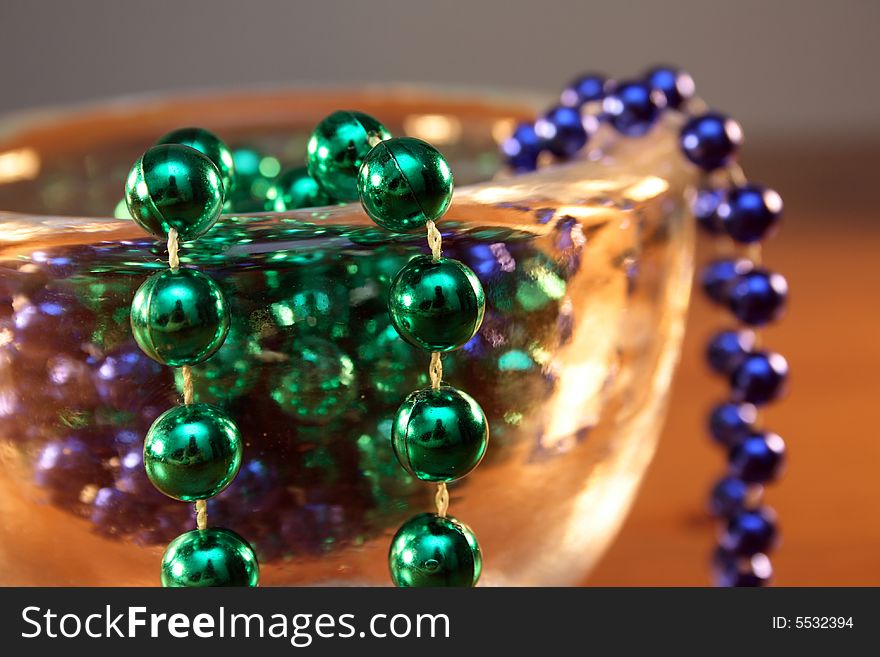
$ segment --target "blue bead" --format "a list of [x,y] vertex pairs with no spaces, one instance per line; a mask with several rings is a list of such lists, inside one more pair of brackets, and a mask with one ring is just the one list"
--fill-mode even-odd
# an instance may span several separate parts
[[743,259],[721,259],[709,263],[702,271],[701,282],[704,293],[713,301],[720,304],[727,304],[730,287],[742,276],[752,270],[753,265],[750,261]]
[[729,191],[726,198],[717,208],[717,215],[725,231],[736,241],[742,243],[753,243],[763,240],[777,224],[782,214],[783,206],[781,197],[774,190],[757,185],[748,184]]
[[722,190],[714,189],[702,189],[697,192],[692,205],[692,210],[697,221],[699,227],[710,234],[717,235],[723,233],[723,228],[717,214],[717,210],[721,202],[724,200],[725,194]]
[[777,533],[775,514],[768,508],[764,507],[760,509],[745,511],[736,515],[729,520],[727,527],[719,542],[722,547],[730,552],[743,556],[750,556],[760,553],[764,553],[773,548],[776,541]]
[[748,436],[732,449],[730,455],[730,474],[749,483],[764,483],[769,482],[777,478],[782,468],[785,458],[785,443],[777,434],[769,432],[757,432]]
[[762,405],[774,400],[782,394],[788,375],[788,363],[780,354],[772,352],[759,352],[747,355],[731,375],[732,398],[736,401]]
[[747,330],[723,330],[716,334],[708,343],[706,349],[706,359],[713,371],[723,375],[730,375],[739,368],[754,347],[755,339],[754,333]]
[[750,557],[742,557],[722,548],[718,548],[713,556],[713,579],[716,587],[762,587],[768,585],[773,575],[771,562],[767,556],[759,553]]
[[730,518],[744,511],[749,500],[749,485],[740,479],[731,476],[727,476],[719,480],[712,489],[710,499],[710,510],[713,515],[720,518]]
[[747,437],[753,430],[754,424],[757,419],[757,408],[751,404],[738,404],[730,402],[723,402],[714,407],[710,414],[709,421],[710,434],[715,441],[724,446],[731,447],[737,444]]
[[558,106],[549,111],[535,123],[535,129],[536,135],[545,142],[547,149],[556,156],[562,158],[572,157],[582,149],[597,128],[597,123],[594,117],[582,116],[580,110],[572,107]]
[[772,322],[780,316],[784,310],[788,294],[788,287],[786,279],[780,274],[771,272],[764,269],[754,269],[735,280],[729,285],[727,302],[731,310],[740,321],[747,325],[760,326]]
[[674,109],[678,109],[693,96],[695,89],[694,81],[688,73],[668,66],[660,66],[652,69],[645,74],[645,79],[651,87],[663,93],[666,99],[667,107]]
[[561,104],[565,106],[580,108],[586,103],[600,101],[604,98],[607,91],[611,85],[609,81],[603,76],[598,74],[585,74],[572,81],[563,91],[561,95]]
[[646,134],[657,120],[666,104],[663,94],[652,89],[646,82],[623,82],[606,97],[603,103],[603,108],[608,120],[617,131],[624,135],[634,137]]
[[680,145],[686,157],[692,162],[706,171],[712,171],[729,163],[735,157],[742,142],[742,130],[738,123],[718,113],[711,112],[691,119],[682,128],[680,136]]
[[501,148],[509,167],[515,172],[522,173],[533,171],[537,169],[538,157],[544,149],[544,141],[536,134],[534,124],[524,122],[517,125],[512,135],[502,143]]

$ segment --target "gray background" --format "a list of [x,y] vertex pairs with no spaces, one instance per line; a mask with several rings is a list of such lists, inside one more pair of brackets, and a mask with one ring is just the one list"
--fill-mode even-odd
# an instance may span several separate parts
[[49,2],[0,0],[0,111],[146,91],[286,81],[402,81],[545,89],[552,92],[578,71],[596,69],[618,77],[637,74],[654,61],[677,63],[692,72],[704,97],[739,118],[750,136],[831,140],[876,133],[880,107],[880,84],[876,70],[880,59],[880,2],[803,0],[649,1],[491,0],[327,0],[105,1]]

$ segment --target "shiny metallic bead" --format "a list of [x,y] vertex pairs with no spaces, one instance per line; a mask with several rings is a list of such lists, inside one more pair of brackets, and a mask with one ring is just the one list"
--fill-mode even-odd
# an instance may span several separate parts
[[507,164],[514,172],[521,173],[536,171],[538,163],[538,159],[545,147],[545,141],[536,134],[534,123],[530,122],[522,122],[516,126],[511,136],[500,145]]
[[203,402],[171,408],[157,418],[148,431],[144,441],[144,466],[150,480],[159,491],[172,498],[185,501],[192,501],[210,498],[226,488],[238,471],[241,463],[243,448],[240,432],[234,422],[218,407]]
[[783,202],[781,196],[774,190],[759,185],[747,184],[730,190],[717,208],[717,217],[727,234],[739,243],[754,243],[769,237],[775,229],[781,218],[783,210]]
[[390,287],[388,307],[392,323],[403,338],[412,344],[428,351],[444,352],[453,350],[467,343],[476,333],[482,322],[485,309],[485,296],[482,286],[473,271],[457,260],[441,258],[436,262],[429,256],[416,256],[400,270]]
[[266,193],[266,201],[265,210],[270,211],[281,212],[299,209],[331,205],[333,201],[330,197],[309,174],[306,166],[286,171],[273,181]]
[[774,548],[777,541],[778,532],[775,513],[769,507],[762,507],[757,509],[744,511],[734,516],[730,519],[726,530],[722,535],[719,542],[722,547],[730,552],[743,556],[749,556],[761,553],[765,553]]
[[193,239],[203,234],[213,226],[221,212],[224,199],[224,189],[220,172],[207,156],[192,148],[177,144],[166,144],[151,147],[134,165],[127,178],[125,188],[126,201],[132,218],[147,231],[159,238],[166,238],[171,227],[177,230],[181,239]]
[[572,81],[562,92],[560,98],[561,105],[580,108],[587,103],[601,101],[609,90],[613,88],[614,84],[601,74],[589,73],[580,76]]
[[392,541],[389,553],[389,565],[393,583],[398,587],[475,587],[481,573],[482,558],[479,546],[470,528],[449,516],[444,518],[432,513],[424,513],[414,517],[401,526]]
[[733,280],[727,292],[727,302],[730,309],[740,321],[751,326],[761,326],[774,321],[782,315],[786,307],[788,296],[788,284],[783,275],[761,268],[750,271]]
[[401,137],[388,139],[375,147],[365,159],[358,175],[357,186],[359,197],[365,211],[378,225],[395,232],[405,232],[423,227],[430,220],[436,220],[444,214],[450,203],[453,191],[453,177],[450,167],[441,153],[428,143],[416,138]]
[[741,556],[720,546],[713,556],[712,565],[713,579],[716,587],[763,587],[769,585],[773,574],[773,569],[770,559],[764,553],[759,553],[746,557]]
[[743,258],[731,259],[726,258],[713,261],[706,265],[701,274],[701,283],[704,293],[714,302],[720,304],[727,304],[729,300],[729,292],[732,285],[744,275],[751,271],[754,267],[752,262]]
[[659,66],[648,71],[644,78],[652,88],[663,93],[666,99],[667,108],[680,109],[684,103],[692,97],[695,91],[695,85],[693,79],[687,72],[668,66]]
[[132,302],[130,315],[132,332],[136,341],[145,354],[158,362],[175,367],[200,363],[215,353],[223,343],[229,330],[230,312],[224,296],[217,284],[207,275],[192,269],[162,271],[148,278],[137,291]]
[[211,132],[202,128],[194,127],[185,127],[171,132],[165,135],[155,143],[160,144],[178,144],[191,147],[205,155],[217,168],[220,174],[224,190],[224,199],[229,197],[234,187],[235,179],[235,171],[232,151],[221,139]]
[[709,430],[712,437],[719,444],[729,448],[735,446],[752,433],[758,416],[757,409],[754,405],[746,403],[740,404],[729,402],[723,402],[714,407],[709,416]]
[[646,83],[637,81],[621,82],[603,101],[603,109],[607,117],[608,122],[622,135],[633,137],[642,136],[650,130],[659,118],[666,105],[666,99],[662,92],[656,90]]
[[733,447],[729,455],[730,471],[732,475],[748,483],[766,483],[775,480],[779,475],[784,465],[785,459],[785,443],[779,435],[771,432],[764,431],[752,433]]
[[559,158],[569,158],[575,156],[586,144],[598,127],[598,122],[595,117],[582,113],[577,107],[569,107],[560,105],[551,109],[535,122],[535,131],[547,150]]
[[756,343],[756,337],[752,331],[745,329],[738,330],[722,330],[715,334],[708,343],[706,349],[706,359],[710,367],[718,374],[729,375],[738,368],[743,361],[752,351]]
[[379,143],[392,137],[385,127],[374,118],[357,111],[337,111],[322,120],[314,130],[307,144],[307,165],[309,173],[332,198],[344,202],[356,200],[358,196],[357,178],[359,170],[367,154]]
[[732,399],[737,402],[746,402],[756,405],[763,405],[778,398],[783,394],[789,373],[789,367],[785,358],[780,354],[773,352],[758,352],[747,355],[733,372],[730,377]]
[[464,477],[480,463],[486,451],[489,436],[487,419],[479,404],[469,395],[451,386],[441,386],[438,390],[431,389],[419,390],[410,394],[398,409],[392,427],[392,447],[401,465],[412,475],[422,480],[436,482],[450,482]]
[[242,537],[228,529],[218,528],[209,528],[204,530],[193,530],[179,536],[169,544],[163,556],[161,568],[161,582],[163,587],[256,587],[259,580],[259,565],[253,549]]
[[742,129],[737,122],[716,112],[710,112],[690,119],[682,128],[680,135],[680,146],[685,156],[696,165],[706,171],[712,171],[732,162],[736,156],[743,139]]

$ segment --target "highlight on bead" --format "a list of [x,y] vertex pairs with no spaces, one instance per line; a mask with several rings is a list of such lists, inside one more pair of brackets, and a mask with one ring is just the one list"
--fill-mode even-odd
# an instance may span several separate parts
[[150,480],[157,489],[169,497],[184,501],[194,501],[210,498],[228,487],[240,468],[243,451],[242,437],[235,423],[218,407],[205,403],[172,407],[156,419],[148,431],[144,441],[144,466]]
[[176,229],[181,239],[193,239],[207,232],[215,223],[221,213],[224,201],[224,189],[220,172],[207,156],[191,147],[177,144],[163,144],[149,148],[133,166],[126,180],[125,197],[132,218],[143,228],[158,238],[166,239],[171,228]]
[[226,144],[215,134],[205,129],[196,127],[184,127],[168,133],[159,139],[155,144],[177,144],[190,147],[202,153],[217,167],[223,184],[224,200],[232,195],[235,179],[235,166],[232,152]]
[[333,200],[318,184],[311,176],[305,166],[286,170],[276,178],[266,192],[265,210],[270,211],[280,212],[331,205]]
[[438,150],[423,140],[410,137],[399,137],[386,140],[376,145],[365,158],[358,174],[357,183],[358,196],[365,211],[375,223],[391,231],[402,232],[423,228],[429,221],[436,221],[445,213],[451,201],[453,192],[453,179],[452,172],[446,160]]
[[353,201],[358,199],[358,173],[364,160],[373,148],[382,141],[389,139],[391,135],[383,125],[373,117],[358,111],[344,110],[335,112],[323,119],[316,127],[308,140],[306,160],[309,173],[327,194],[338,201]]
[[392,580],[396,587],[472,587],[476,585],[482,571],[482,555],[475,536],[469,527],[450,516],[442,517],[432,513],[424,513],[414,517],[402,525],[392,540],[388,558]]
[[192,530],[174,539],[165,550],[161,565],[161,583],[163,587],[256,587],[259,581],[259,565],[253,549],[243,538],[231,530],[220,528],[210,528],[203,530]]

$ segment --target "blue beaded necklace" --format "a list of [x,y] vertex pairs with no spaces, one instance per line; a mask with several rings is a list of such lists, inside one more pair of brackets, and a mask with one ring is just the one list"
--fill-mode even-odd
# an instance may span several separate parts
[[745,253],[720,257],[705,267],[700,280],[706,297],[729,313],[737,326],[719,331],[707,344],[706,359],[711,370],[729,380],[729,397],[710,410],[708,426],[712,439],[727,452],[727,471],[711,490],[709,508],[723,525],[712,561],[714,583],[719,586],[767,586],[773,571],[767,554],[775,547],[779,536],[774,512],[762,503],[763,486],[779,477],[785,458],[785,444],[778,435],[759,427],[759,408],[781,397],[788,377],[788,364],[782,355],[760,347],[756,330],[780,318],[789,295],[785,277],[761,266],[761,242],[774,233],[782,214],[782,200],[774,190],[748,182],[735,161],[743,138],[739,124],[722,114],[705,110],[696,95],[692,76],[673,67],[663,66],[649,70],[638,80],[616,82],[598,74],[586,74],[572,81],[562,92],[559,104],[534,121],[520,123],[501,147],[508,167],[517,174],[535,171],[545,153],[561,160],[574,157],[587,145],[600,122],[608,123],[622,137],[638,137],[650,131],[665,111],[679,111],[686,116],[679,138],[682,154],[699,169],[702,178],[694,196],[693,211],[700,229],[714,240],[718,253]]

